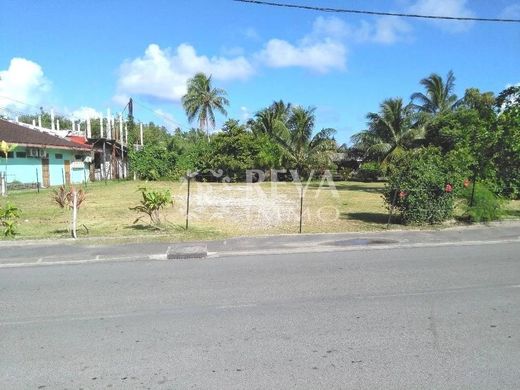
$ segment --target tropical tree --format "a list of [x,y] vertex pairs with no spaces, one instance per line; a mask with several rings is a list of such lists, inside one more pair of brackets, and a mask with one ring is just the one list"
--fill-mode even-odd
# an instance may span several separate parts
[[258,112],[255,116],[255,120],[251,122],[251,128],[254,134],[258,135],[261,134],[271,134],[277,132],[287,126],[287,122],[290,115],[292,107],[291,103],[284,103],[282,100],[274,102],[268,107]]
[[196,118],[201,129],[206,130],[209,139],[209,127],[215,128],[215,110],[226,116],[227,114],[225,106],[229,105],[227,93],[222,89],[212,87],[212,76],[207,77],[204,73],[197,73],[194,77],[188,80],[187,85],[187,93],[182,98],[182,103],[187,115],[189,121],[191,122]]
[[425,93],[419,92],[413,93],[411,97],[412,101],[416,101],[419,103],[413,106],[421,112],[434,115],[442,112],[449,111],[455,108],[458,102],[457,97],[453,92],[455,85],[455,77],[452,71],[450,70],[447,75],[445,80],[437,74],[433,72],[429,77],[421,79],[420,83],[425,89]]
[[513,198],[520,199],[520,86],[514,86],[506,89],[499,94],[496,100],[496,108],[499,113],[498,120],[498,126],[499,140],[498,144],[500,152],[496,156],[497,175],[501,183],[503,195]]
[[416,141],[423,138],[423,128],[417,125],[415,112],[411,104],[404,104],[402,98],[391,98],[383,101],[380,105],[380,109],[378,113],[371,113],[367,114],[368,124],[368,129],[354,135],[351,139],[355,149],[365,152],[365,158],[374,159],[385,162],[402,151],[413,146]]
[[324,166],[329,164],[331,155],[336,149],[336,144],[332,137],[336,133],[334,129],[327,128],[320,131],[313,136],[315,121],[315,109],[310,107],[306,108],[299,106],[289,107],[287,121],[283,125],[279,121],[277,126],[270,130],[270,135],[278,144],[282,148],[286,162],[291,167],[296,168],[299,174],[305,175],[311,167]]

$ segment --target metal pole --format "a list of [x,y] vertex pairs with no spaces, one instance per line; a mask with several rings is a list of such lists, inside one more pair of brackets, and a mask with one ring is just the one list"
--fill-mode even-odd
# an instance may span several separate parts
[[62,181],[64,187],[65,185],[65,179],[64,168],[62,168]]
[[107,180],[106,163],[106,143],[104,139],[103,141],[103,170],[102,168],[103,174],[103,178],[105,181],[105,185],[107,184]]
[[1,172],[0,175],[0,179],[1,195],[3,196],[7,196],[6,186],[6,182],[5,178],[6,176],[5,172]]
[[40,192],[40,188],[39,177],[38,168],[36,168],[36,178],[37,190],[38,194]]
[[474,203],[475,185],[476,185],[477,173],[477,169],[475,168],[473,179],[472,192],[470,202],[470,207],[473,207]]
[[299,228],[299,232],[301,235],[302,231],[302,223],[303,205],[303,197],[304,193],[303,188],[303,182],[301,185],[300,208],[300,213]]
[[187,196],[187,200],[186,219],[186,227],[185,225],[186,230],[188,230],[189,222],[189,214],[190,196],[190,187],[191,177],[192,176],[188,175],[188,183]]
[[77,237],[76,231],[77,219],[77,194],[76,190],[73,190],[73,212],[72,231],[72,236],[75,240]]

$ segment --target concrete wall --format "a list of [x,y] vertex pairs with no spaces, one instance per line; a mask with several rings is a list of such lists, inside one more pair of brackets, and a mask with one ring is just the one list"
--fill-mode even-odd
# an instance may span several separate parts
[[[16,152],[25,151],[25,148],[19,147],[14,152],[14,158],[7,158],[7,182],[11,183],[15,181],[23,183],[36,183],[38,173],[38,181],[43,184],[42,171],[42,162],[41,158],[33,158],[29,157],[23,158],[16,157]],[[55,149],[48,148],[45,150],[49,156],[49,173],[51,186],[63,185],[63,175],[65,171],[65,161],[67,160],[71,162],[76,161],[75,155],[82,155],[82,160],[86,157],[86,153],[79,151]],[[77,169],[71,168],[71,182],[75,184],[83,183],[85,180],[89,181],[89,163],[83,163],[81,168]],[[0,158],[0,171],[6,172],[6,158]],[[56,159],[56,154],[62,154],[62,159]]]

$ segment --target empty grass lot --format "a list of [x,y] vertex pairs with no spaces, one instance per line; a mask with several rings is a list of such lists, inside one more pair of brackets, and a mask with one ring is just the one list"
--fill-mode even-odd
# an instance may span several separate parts
[[[192,182],[190,202],[190,230],[185,232],[186,199],[187,183],[166,182],[114,181],[90,183],[85,189],[87,197],[78,214],[78,233],[80,237],[114,237],[134,240],[145,239],[191,240],[224,238],[233,236],[290,233],[298,233],[301,187],[292,183],[237,184]],[[315,182],[307,185],[304,191],[303,216],[303,232],[319,232],[373,231],[385,229],[388,216],[381,194],[384,185],[380,183],[336,182],[332,186]],[[60,209],[52,199],[52,189],[45,189],[38,193],[34,190],[12,191],[2,203],[9,201],[21,209],[22,213],[19,223],[17,239],[69,237],[70,211]],[[132,224],[138,215],[129,208],[138,204],[141,196],[137,189],[142,186],[155,190],[171,190],[175,204],[163,210],[164,225],[159,231],[148,226],[146,218],[136,224]],[[507,203],[506,218],[520,218],[520,201]]]

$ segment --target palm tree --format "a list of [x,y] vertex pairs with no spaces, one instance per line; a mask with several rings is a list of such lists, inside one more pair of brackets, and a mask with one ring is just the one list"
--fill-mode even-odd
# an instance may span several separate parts
[[269,131],[274,140],[280,145],[284,152],[287,162],[298,170],[299,174],[304,174],[308,168],[317,163],[321,159],[329,160],[330,152],[335,151],[335,143],[332,137],[335,131],[334,129],[323,129],[313,136],[315,121],[315,108],[304,108],[299,106],[291,107],[286,106],[284,112],[288,114],[286,122],[282,125],[281,121]]
[[420,84],[424,86],[426,93],[417,92],[411,95],[412,101],[416,100],[420,103],[414,105],[419,111],[434,115],[438,113],[452,110],[457,106],[458,102],[457,97],[453,92],[455,84],[455,77],[451,69],[448,73],[445,82],[439,74],[433,73],[428,77],[421,80]]
[[424,130],[416,124],[416,117],[413,105],[411,104],[404,105],[402,98],[391,98],[383,101],[380,105],[380,109],[378,113],[371,113],[367,114],[368,124],[368,129],[354,135],[351,139],[355,148],[365,152],[365,156],[369,158],[376,158],[385,162],[409,147],[413,146],[413,142],[424,137]]
[[225,108],[229,103],[226,92],[222,89],[212,88],[212,76],[207,77],[204,73],[197,73],[194,77],[188,80],[187,85],[187,93],[182,98],[182,103],[190,122],[197,118],[200,128],[206,131],[209,139],[209,126],[215,128],[215,119],[214,110],[219,111],[222,115],[227,115]]
[[287,123],[292,107],[291,103],[284,103],[281,99],[280,101],[274,102],[268,107],[258,112],[255,116],[256,120],[252,122],[252,126],[251,127],[254,134],[271,134],[279,132],[279,130],[287,126]]

